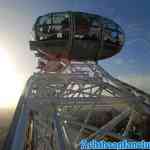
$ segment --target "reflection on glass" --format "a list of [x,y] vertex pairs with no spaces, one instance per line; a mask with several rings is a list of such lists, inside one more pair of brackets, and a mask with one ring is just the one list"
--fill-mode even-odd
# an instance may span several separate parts
[[[119,25],[116,24],[116,23],[109,19],[100,16],[85,14],[87,13],[73,13],[72,16],[68,13],[53,13],[40,17],[39,18],[35,26],[37,39],[41,40],[48,39],[69,39],[69,36],[73,36],[74,39],[83,40],[90,40],[100,42],[101,42],[102,39],[104,44],[104,47],[107,47],[107,45],[114,47],[118,47],[123,45],[124,39],[124,35],[122,30]],[[72,31],[71,24],[69,23],[73,22],[74,24],[74,30]],[[74,34],[71,35],[71,30]],[[72,22],[71,18],[73,18]]]
[[54,13],[56,14],[46,15],[44,16],[39,18],[38,21],[35,26],[37,27],[35,27],[36,29],[37,39],[41,40],[48,39],[58,39],[56,38],[63,39],[67,39],[69,35],[69,28],[68,30],[69,26],[69,15],[66,13]]
[[69,15],[65,13],[60,14],[60,13],[58,14],[53,14],[53,22],[52,31],[51,31],[53,34],[52,38],[61,39],[68,39],[69,37]]
[[42,25],[40,26],[47,24],[51,24],[51,16],[49,15],[45,15],[47,16],[40,17],[39,20],[38,25]]
[[[63,22],[69,21],[69,15],[65,13],[60,13],[62,14],[58,13],[59,14],[55,13],[57,14],[53,14],[53,24],[57,24],[61,25]],[[68,23],[70,22],[66,22]]]
[[[112,20],[104,18],[102,19],[102,22],[103,22],[103,27],[104,27],[104,47],[105,49],[110,49],[111,50],[111,49],[115,49],[115,48],[118,49],[118,48],[121,48],[121,46],[123,45],[124,39],[123,38],[124,38],[124,35],[123,32],[121,29],[116,23],[113,22]],[[111,49],[110,49],[111,46]]]
[[75,22],[76,26],[75,35],[74,35],[76,39],[89,40],[98,40],[100,28],[99,23],[97,19],[86,14],[79,14],[75,16]]
[[[78,12],[59,12],[57,13],[51,13],[47,15],[38,18],[34,27],[35,37],[35,41],[40,41],[47,40],[47,42],[49,46],[50,49],[51,47],[51,42],[57,44],[52,44],[57,46],[60,50],[65,48],[66,50],[66,47],[72,51],[72,57],[76,58],[80,57],[80,53],[83,49],[83,55],[86,50],[87,54],[84,59],[89,58],[96,60],[94,59],[103,59],[112,56],[121,50],[122,47],[124,43],[124,33],[121,28],[120,26],[110,19],[100,16],[86,13]],[[47,48],[47,45],[43,45],[46,43],[42,41],[43,47]],[[36,47],[39,47],[37,43]],[[62,44],[59,44],[59,40],[60,42]],[[63,46],[66,45],[65,47]]]

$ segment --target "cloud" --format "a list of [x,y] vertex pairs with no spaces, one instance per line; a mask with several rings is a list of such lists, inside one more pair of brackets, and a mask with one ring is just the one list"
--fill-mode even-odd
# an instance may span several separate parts
[[125,82],[138,88],[148,93],[150,93],[150,73],[148,74],[143,75],[145,74],[141,75],[143,74],[133,75],[135,74],[131,75],[133,74],[130,75],[126,75],[120,76],[117,78]]

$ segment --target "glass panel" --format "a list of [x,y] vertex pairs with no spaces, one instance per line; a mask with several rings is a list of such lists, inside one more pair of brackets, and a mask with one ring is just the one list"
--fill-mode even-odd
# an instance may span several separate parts
[[93,17],[95,16],[91,17],[90,18],[90,24],[92,27],[96,27],[96,28],[100,27],[100,24],[99,17]]
[[112,30],[117,30],[117,27],[116,22],[115,24],[112,20],[104,18],[103,17],[102,21],[105,28],[108,28]]
[[57,13],[59,14],[55,13],[57,14],[53,14],[53,23],[51,32],[52,34],[51,33],[51,38],[56,39],[68,39],[69,37],[69,30],[70,32],[69,26],[70,28],[69,21],[69,15],[66,13]]
[[119,25],[118,25],[117,29],[118,28],[117,30],[121,33],[123,33],[123,31]]
[[68,26],[69,22],[69,15],[66,13],[61,13],[63,14],[60,13],[58,14],[53,14],[53,24],[58,24],[60,25],[67,24]]
[[47,39],[47,37],[51,29],[51,15],[50,14],[48,15],[42,16],[38,18],[36,25],[35,23],[35,27],[34,30],[35,28],[36,38],[38,40],[42,40]]
[[40,17],[38,24],[38,25],[51,24],[51,16],[49,15],[44,16]]
[[[41,40],[52,39],[65,39],[69,38],[69,15],[65,13],[58,13],[57,15],[57,13],[52,16],[52,14],[46,15],[39,18],[35,26],[35,30],[37,39]],[[50,18],[53,18],[53,26],[52,23],[52,19]]]
[[113,31],[113,32],[110,30],[106,30],[105,28],[104,35],[104,41],[107,41],[109,43],[115,43],[118,36],[118,32]]
[[53,25],[53,31],[51,32],[61,32],[62,26],[60,25]]
[[119,32],[120,31],[114,31],[106,29],[105,28],[104,35],[104,48],[109,50],[116,49],[120,48],[123,44],[124,42],[124,34]]
[[99,17],[92,16],[94,17],[90,17],[90,27],[89,36],[91,40],[98,40],[100,37],[101,32],[100,34],[101,31],[101,27],[100,24]]
[[120,45],[123,45],[124,43],[124,37],[123,33],[119,33],[118,37],[118,41]]
[[121,28],[116,23],[109,19],[105,18],[103,18],[102,21],[103,21],[104,29],[104,47],[108,49],[117,49],[123,45],[124,41],[124,33],[123,33]]
[[89,32],[89,26],[90,28],[89,19],[86,15],[80,14],[79,14],[75,16],[76,31],[78,33],[82,33],[80,34],[84,33]]
[[90,15],[84,14],[77,14],[75,17],[76,31],[74,36],[76,39],[89,40],[98,40],[100,28],[99,27],[99,23],[96,17],[91,17]]

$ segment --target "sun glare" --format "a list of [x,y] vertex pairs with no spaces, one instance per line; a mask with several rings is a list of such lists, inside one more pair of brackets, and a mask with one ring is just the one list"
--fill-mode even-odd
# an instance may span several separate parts
[[0,49],[0,81],[0,108],[10,108],[15,107],[19,99],[20,93],[21,95],[22,86],[21,81],[18,75],[17,74],[15,66],[14,67],[13,63],[12,63],[7,51],[5,49],[1,48]]

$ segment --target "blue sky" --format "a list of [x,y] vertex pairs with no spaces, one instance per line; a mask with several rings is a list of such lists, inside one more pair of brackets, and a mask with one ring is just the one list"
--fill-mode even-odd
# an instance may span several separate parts
[[150,10],[149,12],[150,0],[85,0],[23,0],[0,0],[0,19],[1,17],[0,26],[0,47],[6,50],[9,55],[17,73],[20,78],[24,84],[27,79],[35,70],[36,64],[36,60],[33,55],[29,48],[30,33],[34,22],[36,18],[40,15],[53,11],[73,10],[77,10],[94,13],[107,17],[112,19],[122,26],[126,34],[126,42],[121,52],[115,56],[109,59],[105,60],[99,62],[105,69],[115,76],[140,88],[150,93]]

